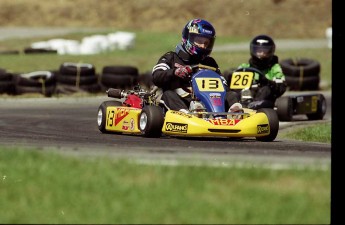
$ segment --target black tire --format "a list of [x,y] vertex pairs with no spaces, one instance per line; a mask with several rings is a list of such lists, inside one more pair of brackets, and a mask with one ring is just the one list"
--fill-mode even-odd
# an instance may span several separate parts
[[105,101],[100,105],[98,109],[97,120],[98,129],[103,133],[109,133],[106,130],[106,111],[107,107],[112,106],[122,106],[122,103],[118,101]]
[[141,132],[143,136],[152,138],[159,137],[161,136],[163,124],[164,122],[164,117],[162,108],[158,106],[154,106],[148,105],[150,106],[145,106],[142,110],[139,117],[139,129]]
[[314,113],[310,114],[306,114],[307,118],[310,120],[322,120],[325,114],[327,109],[327,105],[325,97],[321,94],[320,93],[317,103],[317,111]]
[[36,71],[25,74],[21,74],[14,76],[15,94],[19,94],[17,95],[28,93],[38,93],[42,94],[47,97],[51,97],[54,93],[56,88],[56,74],[50,71]]
[[278,117],[280,121],[292,121],[293,117],[293,103],[292,99],[288,96],[283,96],[279,98],[277,98],[275,104],[277,109],[276,109]]
[[89,93],[99,93],[101,90],[101,86],[97,83],[93,84],[87,85],[80,85],[79,88],[80,90],[85,91]]
[[281,65],[283,72],[286,76],[295,77],[312,77],[319,76],[321,68],[320,63],[317,61],[312,59],[304,58],[297,59],[293,59],[289,58],[291,59],[287,59],[280,61],[280,65]]
[[270,142],[274,141],[277,136],[279,129],[279,121],[278,116],[275,110],[270,108],[262,108],[256,111],[259,113],[261,112],[266,114],[268,118],[269,123],[270,131],[269,135],[266,136],[256,137],[256,140],[263,142]]
[[42,85],[44,85],[49,86],[56,85],[56,74],[50,71],[36,71],[25,74],[20,74],[13,77],[15,78],[13,78],[16,85],[34,87],[42,87]]
[[0,81],[13,81],[13,75],[12,73],[8,73],[4,71],[2,72],[0,69]]
[[12,73],[8,73],[4,70],[0,69],[0,94],[9,94],[14,95],[15,93],[15,89],[14,78]]
[[100,83],[104,86],[108,88],[112,87],[113,88],[119,88],[124,89],[132,87],[133,85],[132,77],[129,75],[120,75],[122,76],[111,74],[102,74],[100,79]]
[[56,85],[47,86],[43,87],[44,86],[39,87],[35,86],[26,86],[16,85],[15,88],[15,94],[20,95],[30,93],[35,93],[44,95],[46,97],[51,97],[54,93],[55,95]]
[[[78,76],[73,76],[69,75],[59,74],[57,77],[58,84],[59,83],[73,85],[77,85],[77,82]],[[79,85],[89,85],[94,84],[98,82],[98,80],[97,76],[93,75],[94,76],[79,76]]]
[[70,94],[82,91],[92,93],[98,93],[101,91],[101,87],[98,83],[89,85],[79,85],[79,87],[75,86],[76,85],[60,84],[58,82],[57,89],[57,94]]
[[95,76],[96,74],[94,65],[86,63],[78,63],[66,62],[62,64],[61,64],[59,69],[59,73],[64,75],[77,76],[78,74],[81,76]]
[[6,70],[7,69],[1,68],[0,69],[0,79],[2,75],[7,73]]
[[21,52],[18,50],[4,50],[0,51],[1,56],[2,55],[7,55],[18,54]]
[[152,72],[150,71],[146,71],[148,72],[143,73],[138,76],[137,83],[141,84],[140,85],[149,89],[150,87],[154,85],[152,79]]
[[139,75],[138,68],[137,68],[133,66],[104,66],[102,70],[102,74],[106,74],[123,75],[128,75],[137,76]]
[[15,93],[15,86],[13,82],[14,81],[0,81],[0,94],[7,94],[14,95]]
[[50,49],[40,48],[34,48],[28,47],[30,48],[25,48],[24,51],[25,54],[57,54],[57,50]]
[[289,88],[289,90],[295,90],[299,91],[310,90],[319,90],[320,77],[293,77],[285,76],[286,81],[287,85]]

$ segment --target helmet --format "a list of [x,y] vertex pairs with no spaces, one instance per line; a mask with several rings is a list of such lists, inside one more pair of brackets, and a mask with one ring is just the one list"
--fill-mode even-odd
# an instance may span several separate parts
[[206,20],[198,19],[193,19],[187,23],[184,27],[182,31],[182,45],[184,49],[188,52],[188,54],[199,59],[202,59],[209,55],[212,51],[216,35],[214,27]]
[[272,38],[266,35],[258,35],[251,41],[250,46],[250,53],[253,58],[258,59],[263,61],[267,61],[271,59],[273,56],[275,52],[275,44]]

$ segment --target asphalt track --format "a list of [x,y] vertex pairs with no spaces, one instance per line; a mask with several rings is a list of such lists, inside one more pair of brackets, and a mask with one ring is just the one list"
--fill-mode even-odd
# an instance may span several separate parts
[[[258,163],[280,166],[285,165],[329,165],[331,158],[331,144],[311,142],[292,141],[278,138],[272,142],[260,142],[251,137],[239,140],[234,140],[227,138],[177,138],[173,137],[147,138],[139,136],[111,134],[104,134],[99,131],[97,125],[97,109],[102,102],[111,98],[100,96],[95,97],[61,98],[28,98],[20,99],[15,98],[1,99],[0,104],[0,146],[19,146],[26,149],[34,147],[43,150],[49,150],[78,155],[103,155],[130,158],[147,162],[156,161],[175,162],[180,161],[191,162],[200,161],[222,165],[231,165],[249,162],[252,166]],[[288,122],[280,123],[280,133],[291,126],[312,124],[316,121],[308,121],[305,116],[296,116],[295,122]],[[324,120],[316,122],[327,122],[331,117],[329,106]],[[330,101],[329,96],[324,96]]]

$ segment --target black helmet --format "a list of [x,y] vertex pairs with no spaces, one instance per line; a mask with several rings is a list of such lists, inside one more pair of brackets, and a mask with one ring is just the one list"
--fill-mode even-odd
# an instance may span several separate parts
[[275,44],[272,38],[267,35],[258,35],[251,41],[250,46],[250,53],[253,58],[264,61],[268,61],[268,60],[272,59],[273,56],[275,52]]
[[[182,31],[182,45],[185,50],[192,56],[197,58],[202,59],[209,55],[212,51],[216,35],[215,29],[208,21],[200,19],[193,19],[187,23],[184,27]],[[205,44],[205,47],[201,47],[196,43],[199,43]]]

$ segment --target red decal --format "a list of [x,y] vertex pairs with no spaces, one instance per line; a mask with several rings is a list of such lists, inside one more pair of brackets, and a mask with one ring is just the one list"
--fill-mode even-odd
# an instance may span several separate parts
[[129,109],[121,108],[119,109],[118,110],[116,114],[115,121],[115,126],[129,114]]
[[213,105],[217,105],[218,106],[222,105],[222,103],[220,98],[212,98]]
[[214,125],[230,126],[233,126],[237,124],[240,120],[236,119],[212,119],[208,121]]

